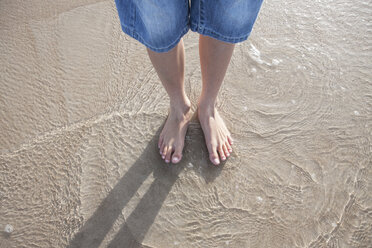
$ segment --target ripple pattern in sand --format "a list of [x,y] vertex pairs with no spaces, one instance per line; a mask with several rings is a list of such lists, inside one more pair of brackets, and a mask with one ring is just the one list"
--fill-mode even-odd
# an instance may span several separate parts
[[[0,127],[0,229],[0,247],[10,247],[217,247],[369,247],[372,242],[372,160],[371,153],[372,122],[371,5],[369,1],[350,2],[321,0],[311,2],[287,1],[265,1],[252,34],[248,41],[237,45],[218,100],[218,106],[236,140],[233,156],[221,167],[213,167],[209,162],[201,128],[196,119],[192,121],[187,134],[183,162],[176,166],[164,166],[156,148],[157,138],[167,114],[168,98],[142,46],[121,32],[114,4],[108,1],[42,2],[2,2],[0,10]],[[196,102],[200,93],[201,81],[197,34],[189,32],[185,37],[186,59],[185,88],[192,101]]]

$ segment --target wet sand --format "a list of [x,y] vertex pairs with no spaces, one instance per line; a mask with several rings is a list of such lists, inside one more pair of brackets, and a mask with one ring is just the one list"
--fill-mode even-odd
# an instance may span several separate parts
[[[218,100],[218,107],[235,140],[233,156],[216,168],[209,162],[201,128],[195,118],[187,133],[183,161],[177,165],[166,165],[158,154],[157,139],[168,110],[168,97],[160,83],[143,46],[122,32],[113,1],[2,1],[0,7],[0,247],[90,247],[315,247],[371,247],[372,241],[372,27],[372,6],[369,1],[293,1],[265,1],[249,40],[237,45]],[[200,94],[201,80],[198,52],[198,35],[190,31],[184,38],[186,53],[186,91],[194,104]]]

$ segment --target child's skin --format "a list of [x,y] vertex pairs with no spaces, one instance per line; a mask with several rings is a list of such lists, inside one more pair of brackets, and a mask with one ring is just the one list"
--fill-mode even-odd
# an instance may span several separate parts
[[[198,117],[203,130],[211,162],[216,165],[230,157],[232,141],[231,135],[216,108],[216,99],[232,55],[235,46],[233,44],[220,41],[207,36],[200,35],[199,40],[199,49],[202,77],[202,91],[198,101]],[[182,38],[178,45],[168,52],[164,53],[157,53],[147,49],[151,61],[160,79],[170,98],[170,111],[166,122],[160,135],[158,145],[160,153],[165,162],[178,163],[181,159],[187,127],[191,117],[191,104],[184,90],[184,47]]]

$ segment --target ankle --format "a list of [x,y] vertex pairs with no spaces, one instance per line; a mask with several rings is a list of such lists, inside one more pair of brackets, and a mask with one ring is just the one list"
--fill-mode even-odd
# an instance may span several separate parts
[[212,114],[214,113],[216,108],[216,104],[215,101],[209,101],[199,100],[198,105],[198,110],[204,113],[208,113]]
[[170,102],[170,108],[172,112],[178,115],[182,116],[186,116],[191,110],[191,103],[189,99],[187,98],[185,99],[173,101]]

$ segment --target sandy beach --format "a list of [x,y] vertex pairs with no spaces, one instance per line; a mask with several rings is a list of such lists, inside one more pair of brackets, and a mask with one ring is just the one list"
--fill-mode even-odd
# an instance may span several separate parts
[[[247,41],[237,44],[218,98],[218,108],[234,138],[234,151],[228,160],[219,166],[210,164],[201,126],[195,116],[188,129],[182,161],[176,165],[165,164],[157,150],[158,137],[168,113],[169,100],[148,57],[145,47],[122,32],[114,1],[67,0],[53,1],[0,0],[0,248],[62,248],[135,247],[148,248],[189,247],[198,248],[227,247],[231,248],[326,247],[372,247],[372,6],[370,1],[332,0],[306,1],[264,1],[252,33]],[[198,34],[190,31],[184,37],[186,57],[185,80],[187,94],[193,104],[193,112],[201,90],[201,76],[198,49]]]

